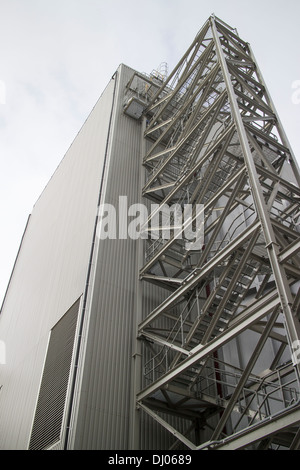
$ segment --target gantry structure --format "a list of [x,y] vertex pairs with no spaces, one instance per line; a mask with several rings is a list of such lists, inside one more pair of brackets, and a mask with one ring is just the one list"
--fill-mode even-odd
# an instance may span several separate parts
[[[141,261],[139,285],[135,385],[136,391],[135,418],[137,423],[141,416],[149,416],[173,436],[172,449],[298,449],[300,444],[299,330],[300,276],[299,255],[300,179],[298,166],[250,46],[236,31],[213,14],[206,22],[172,73],[166,78],[157,73],[147,78],[136,73],[128,85],[131,96],[124,111],[143,122],[143,148],[142,197],[154,209],[147,220],[148,234],[141,243]],[[175,205],[192,205],[189,225],[195,228],[197,207],[203,207],[203,243],[196,248],[185,239],[185,232],[171,225],[171,235],[166,237],[163,217],[155,228],[155,238],[149,227],[162,207]],[[155,306],[147,299],[147,283],[158,286]],[[136,424],[135,443],[141,431]]]

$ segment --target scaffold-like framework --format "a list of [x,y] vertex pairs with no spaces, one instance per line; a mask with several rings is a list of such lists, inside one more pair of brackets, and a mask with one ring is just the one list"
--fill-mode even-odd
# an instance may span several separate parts
[[[144,311],[137,328],[137,354],[142,374],[141,384],[136,380],[136,416],[148,415],[173,435],[173,449],[298,449],[300,445],[299,339],[300,269],[299,259],[300,177],[297,164],[249,44],[240,38],[237,32],[212,14],[204,25],[179,63],[167,78],[149,78],[143,82],[139,111],[143,124],[144,147],[143,166],[146,174],[141,195],[155,206],[147,222],[148,238],[143,241],[143,265],[140,271],[141,290],[149,282],[157,286],[159,301],[150,311]],[[185,231],[171,223],[171,235],[166,238],[163,217],[154,234],[149,227],[162,208],[192,206],[190,225],[196,235],[196,207],[203,207],[203,242],[200,247],[188,242]],[[136,308],[146,308],[142,293]],[[143,79],[135,75],[136,87]]]

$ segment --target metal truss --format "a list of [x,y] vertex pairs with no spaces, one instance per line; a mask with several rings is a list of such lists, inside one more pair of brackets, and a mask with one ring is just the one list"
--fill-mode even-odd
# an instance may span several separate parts
[[[296,162],[250,47],[231,27],[212,15],[197,35],[192,44],[168,78],[161,82],[148,80],[144,95],[145,149],[143,161],[146,177],[141,195],[154,205],[147,222],[148,237],[144,242],[144,261],[139,280],[157,285],[157,304],[145,313],[138,326],[143,378],[136,397],[138,413],[147,413],[174,436],[173,448],[206,449],[298,449],[300,444],[299,344],[300,265],[299,260],[300,175]],[[166,237],[163,217],[157,218],[162,208],[188,205],[193,207],[189,223],[196,235],[196,206],[203,206],[204,238],[200,248],[189,244],[184,230],[175,226],[175,217],[171,218],[171,235]]]

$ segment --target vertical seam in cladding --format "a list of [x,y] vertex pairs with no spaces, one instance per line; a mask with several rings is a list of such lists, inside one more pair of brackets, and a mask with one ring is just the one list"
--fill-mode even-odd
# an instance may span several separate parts
[[[98,221],[99,215],[97,210],[96,215],[91,248],[88,269],[86,284],[84,295],[82,311],[80,321],[78,336],[78,342],[76,348],[75,359],[75,363],[71,385],[70,402],[69,400],[66,427],[66,434],[63,447],[66,451],[68,447],[69,434],[72,412],[72,408],[74,397],[77,374],[78,366],[78,361],[80,353],[82,333],[85,318],[86,306],[89,288],[89,284],[91,272],[91,268],[94,252]],[[112,120],[115,103],[116,87],[118,73],[116,71],[112,78],[115,80],[113,92],[112,103],[109,120],[103,167],[98,199],[97,207],[99,207],[102,194],[106,164],[108,153],[109,144],[112,124]]]

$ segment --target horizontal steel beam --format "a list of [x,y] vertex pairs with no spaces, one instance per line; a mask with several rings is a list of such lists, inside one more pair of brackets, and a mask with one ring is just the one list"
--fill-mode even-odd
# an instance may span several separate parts
[[300,250],[300,239],[298,240],[296,240],[289,245],[283,250],[280,253],[278,257],[278,258],[281,263],[285,262],[289,259],[297,254]]
[[190,352],[184,348],[180,347],[173,343],[155,334],[151,333],[147,331],[143,331],[143,335],[142,336],[148,339],[150,339],[156,343],[157,343],[179,352],[184,355],[189,356]]
[[278,297],[277,292],[271,292],[271,293],[257,301],[243,312],[240,316],[236,317],[229,328],[213,340],[205,345],[201,345],[197,346],[190,351],[191,356],[183,361],[172,370],[148,387],[136,395],[139,402],[158,390],[183,372],[187,369],[208,356],[234,338],[242,332],[274,310],[279,304],[280,300]]
[[[246,168],[243,166],[234,174],[232,176],[220,189],[205,205],[204,210],[208,211],[207,210],[215,204],[218,200],[227,190],[231,188],[232,185],[236,183],[240,176],[244,174]],[[157,261],[162,255],[175,241],[181,237],[183,232],[189,226],[186,223],[181,229],[176,231],[176,236],[172,236],[155,255],[141,270],[141,275],[148,271]],[[158,213],[161,205],[150,214],[148,221],[152,218]],[[178,186],[176,186],[176,191],[178,190]],[[189,175],[193,173],[192,170]]]
[[158,316],[177,302],[177,300],[198,284],[202,279],[207,277],[211,270],[225,260],[234,251],[245,243],[252,236],[260,226],[260,224],[257,220],[252,226],[250,226],[223,249],[200,269],[193,272],[185,279],[180,288],[178,289],[147,316],[147,317],[139,326],[140,331]]
[[194,40],[184,55],[180,60],[176,66],[160,88],[152,99],[152,100],[147,111],[152,110],[158,106],[162,102],[159,100],[158,102],[156,101],[162,93],[168,86],[172,78],[175,77],[181,67],[187,59],[192,51],[199,48],[208,30],[209,26],[209,21],[208,19]]
[[262,439],[264,439],[293,426],[299,425],[300,419],[300,406],[298,406],[280,414],[279,415],[264,421],[257,425],[250,427],[239,433],[234,435],[220,443],[212,446],[213,450],[236,450],[241,449]]

